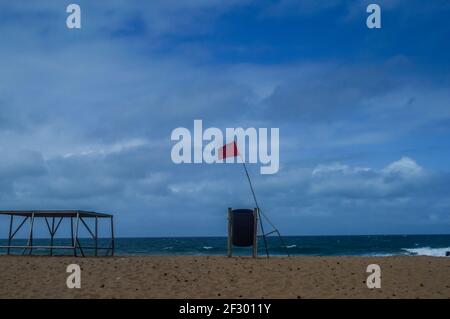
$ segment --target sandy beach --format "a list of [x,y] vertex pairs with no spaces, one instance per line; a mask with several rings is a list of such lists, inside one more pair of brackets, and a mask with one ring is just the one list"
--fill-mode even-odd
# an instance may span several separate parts
[[[277,257],[269,259],[179,256],[175,257],[156,256],[100,258],[45,257],[0,256],[0,298],[7,298],[450,298],[450,258],[420,257]],[[81,289],[68,289],[66,285],[66,266],[73,263],[79,264],[81,268]],[[370,264],[378,264],[381,268],[381,289],[368,289],[366,283],[367,276],[366,267]]]

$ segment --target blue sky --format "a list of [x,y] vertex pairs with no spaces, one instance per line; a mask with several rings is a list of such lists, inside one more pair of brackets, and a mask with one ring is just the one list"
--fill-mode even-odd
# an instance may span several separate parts
[[[367,1],[301,1],[205,0],[183,1],[76,1],[82,8],[82,30],[68,30],[65,26],[67,1],[38,0],[33,2],[0,0],[0,151],[0,209],[84,209],[115,213],[118,236],[198,236],[226,234],[226,208],[254,206],[241,167],[230,165],[174,165],[170,158],[170,132],[180,126],[192,128],[194,119],[202,119],[205,127],[280,127],[280,171],[273,176],[259,175],[259,165],[249,167],[262,208],[279,227],[282,233],[291,235],[332,234],[446,233],[450,231],[450,61],[450,2],[443,0],[424,1],[410,0],[373,1],[382,7],[382,29],[370,31],[365,25]],[[6,233],[4,218],[0,226],[1,235]]]

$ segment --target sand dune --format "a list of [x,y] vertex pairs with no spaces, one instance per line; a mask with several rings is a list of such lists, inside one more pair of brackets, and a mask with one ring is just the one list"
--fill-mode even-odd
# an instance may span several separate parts
[[[100,258],[45,257],[0,256],[0,298],[7,298],[450,298],[450,258],[418,257],[277,257],[269,259],[179,256],[175,257],[157,256]],[[81,281],[81,289],[68,289],[66,285],[66,266],[73,263],[79,264],[82,270]],[[380,264],[382,274],[381,289],[367,289],[366,281],[368,274],[365,267],[370,264]]]

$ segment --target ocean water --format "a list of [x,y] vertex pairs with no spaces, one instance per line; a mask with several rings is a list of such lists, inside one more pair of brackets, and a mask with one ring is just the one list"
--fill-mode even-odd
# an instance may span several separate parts
[[[284,246],[277,237],[268,237],[268,246],[270,255],[276,255],[280,256],[288,254],[298,256],[385,256],[404,255],[445,256],[446,252],[450,250],[450,235],[374,235],[370,236],[284,236]],[[205,255],[218,256],[227,254],[227,237],[180,237],[178,238],[116,238],[116,255]],[[234,255],[251,255],[251,248],[233,248]],[[55,245],[70,245],[70,239],[55,239]],[[35,245],[48,245],[50,240],[34,239]],[[260,238],[258,253],[264,255],[265,251],[263,242]],[[16,239],[14,245],[23,245],[27,243],[25,239]],[[109,247],[109,241],[100,239],[99,244],[105,247]],[[92,240],[82,239],[82,244],[88,246],[93,244]],[[34,254],[48,254],[47,250],[36,249]],[[84,253],[92,255],[93,249],[86,248]],[[72,251],[54,251],[58,254],[68,254]],[[0,245],[6,245],[6,240],[0,238]],[[6,249],[0,249],[0,254],[4,254]],[[102,250],[99,254],[106,252]],[[16,253],[21,252],[16,249]]]

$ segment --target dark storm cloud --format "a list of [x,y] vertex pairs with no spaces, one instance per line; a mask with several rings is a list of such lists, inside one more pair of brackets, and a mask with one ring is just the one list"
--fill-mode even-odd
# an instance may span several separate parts
[[[410,63],[400,59],[394,59],[386,64],[374,65],[349,65],[345,66],[329,65],[317,66],[313,68],[298,66],[296,72],[299,75],[277,85],[269,97],[264,102],[267,106],[267,116],[270,114],[280,120],[295,121],[337,122],[347,119],[351,121],[357,116],[373,116],[375,102],[377,110],[386,109],[393,115],[405,116],[409,112],[420,112],[427,113],[431,110],[422,103],[427,103],[421,97],[427,94],[429,90],[437,92],[445,89],[448,83],[448,79],[443,83],[428,83],[406,68],[412,67]],[[438,115],[448,116],[449,114],[441,103],[437,103],[430,106]],[[400,95],[403,101],[391,101],[390,98]]]
[[0,158],[0,175],[3,179],[10,180],[31,177],[31,178],[44,175],[47,173],[47,168],[45,164],[44,160],[41,154],[35,151],[27,150],[10,152],[12,151],[2,149],[2,155]]
[[[251,2],[202,0],[193,2],[137,1],[80,2],[83,9],[83,30],[73,34],[65,28],[65,5],[52,1],[39,1],[39,6],[16,2],[3,2],[0,6],[0,152],[0,195],[3,209],[73,208],[115,212],[118,223],[118,235],[225,235],[225,209],[230,206],[254,206],[242,167],[234,165],[174,165],[170,158],[170,131],[180,126],[192,129],[194,119],[203,119],[205,127],[278,127],[281,135],[281,169],[276,176],[259,176],[257,166],[249,165],[263,209],[288,233],[353,233],[418,230],[425,223],[430,231],[437,232],[450,225],[448,193],[450,176],[421,163],[412,155],[402,160],[405,136],[412,139],[423,137],[421,129],[450,120],[448,78],[444,69],[439,77],[419,69],[409,57],[395,56],[386,62],[298,61],[279,63],[239,63],[202,61],[202,56],[172,49],[205,41],[204,34],[214,34],[217,20],[223,14],[247,5],[259,12],[266,12]],[[310,1],[303,4],[311,16],[340,6]],[[267,5],[278,17],[294,3],[287,1],[275,8]],[[384,147],[397,150],[374,160],[371,156]],[[207,57],[214,49],[205,44],[201,48]],[[352,155],[355,150],[368,154],[369,159]],[[186,38],[199,36],[190,44]]]

